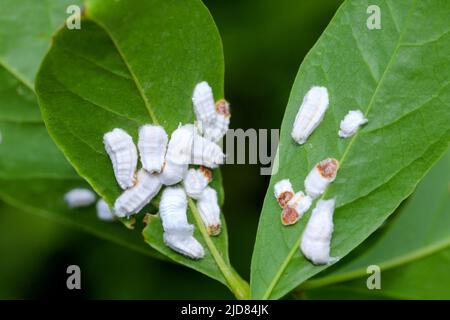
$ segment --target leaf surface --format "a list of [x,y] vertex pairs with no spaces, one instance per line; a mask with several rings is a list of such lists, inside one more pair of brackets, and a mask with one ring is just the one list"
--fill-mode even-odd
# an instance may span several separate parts
[[[326,200],[336,196],[335,225],[331,248],[331,256],[343,257],[377,229],[383,222],[414,189],[418,182],[437,159],[447,150],[450,129],[449,86],[447,75],[450,70],[450,28],[446,20],[450,7],[447,1],[346,1],[340,8],[316,44],[303,61],[292,90],[282,125],[279,149],[279,170],[272,177],[264,203],[252,263],[251,293],[253,298],[279,298],[327,266],[314,266],[304,258],[299,249],[302,231],[309,217],[309,212],[295,226],[283,227],[279,222],[280,209],[273,196],[273,184],[282,179],[289,177],[296,191],[304,189],[303,181],[315,163],[328,157],[339,159],[341,165],[336,180],[323,195]],[[328,87],[331,103],[323,121],[303,146],[297,145],[290,136],[295,116],[306,92],[313,84]],[[361,109],[370,122],[350,139],[338,138],[339,122],[349,110]],[[382,15],[382,29],[370,30],[366,27],[367,7],[374,4],[380,7]]]
[[[63,28],[56,36],[54,42],[40,69],[37,81],[37,92],[44,119],[50,134],[80,175],[86,179],[94,189],[112,205],[122,191],[116,183],[111,162],[104,148],[102,135],[115,128],[121,128],[127,131],[137,144],[138,129],[142,124],[152,123],[162,125],[169,135],[182,123],[193,123],[195,119],[191,98],[195,85],[201,81],[207,81],[213,89],[216,100],[223,97],[224,66],[221,41],[210,14],[199,0],[179,1],[154,0],[108,1],[91,0],[86,2],[85,15],[81,22],[81,31],[74,32]],[[171,251],[163,242],[161,224],[157,217],[150,217],[148,226],[144,231],[145,239],[153,248],[179,262],[191,267],[231,286],[234,281],[239,288],[242,280],[231,270],[228,259],[227,231],[224,220],[221,234],[213,239],[201,231],[203,226],[195,211],[195,204],[191,201],[189,216],[190,222],[197,225],[197,238],[205,247],[206,257],[200,261],[193,261]],[[218,192],[221,204],[223,199],[220,171],[214,170],[212,184]],[[245,292],[234,292],[238,296],[245,296]],[[152,204],[157,205],[157,198]]]

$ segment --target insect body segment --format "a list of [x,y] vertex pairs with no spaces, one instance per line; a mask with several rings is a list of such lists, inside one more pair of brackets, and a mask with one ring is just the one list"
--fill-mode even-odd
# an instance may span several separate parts
[[[170,141],[163,127],[151,124],[142,125],[139,129],[138,147],[142,168],[136,173],[138,153],[132,139],[124,130],[117,128],[105,134],[103,139],[106,150],[111,159],[117,182],[124,191],[116,200],[112,212],[104,200],[97,201],[97,214],[100,219],[111,221],[115,216],[123,218],[139,213],[159,192],[162,186],[169,186],[164,190],[159,206],[164,232],[163,239],[166,245],[175,251],[193,259],[201,259],[204,255],[203,246],[193,237],[194,227],[187,222],[187,195],[196,200],[200,216],[210,235],[219,235],[221,230],[220,209],[216,191],[207,185],[212,179],[212,172],[207,168],[215,168],[224,163],[225,156],[221,148],[216,142],[221,139],[228,129],[230,118],[229,105],[227,101],[222,99],[214,103],[212,88],[204,81],[196,85],[192,99],[197,120],[196,124],[182,124],[171,134]],[[199,169],[189,169],[189,165],[201,165]],[[183,188],[175,185],[183,181]]]
[[140,169],[137,175],[137,181],[136,185],[129,189],[123,192],[116,200],[114,206],[114,213],[119,217],[124,217],[132,215],[137,213],[153,199],[157,194],[161,188],[161,183],[157,175],[151,174],[143,169]]
[[112,221],[116,218],[115,217],[112,211],[104,199],[99,199],[96,204],[97,217],[101,220],[106,221]]
[[64,199],[66,202],[69,208],[75,208],[86,207],[91,205],[95,202],[96,198],[96,197],[95,193],[88,189],[80,188],[76,188],[71,190],[65,194]]
[[165,244],[173,250],[186,256],[193,259],[198,259],[204,257],[204,250],[202,246],[193,236],[194,227],[188,223],[187,216],[187,198],[183,189],[179,187],[167,187],[163,192],[160,204],[160,215],[164,231],[163,237]]
[[317,164],[314,167],[309,173],[304,181],[306,193],[313,199],[324,193],[329,184],[335,180],[337,172],[339,168],[339,163],[336,159],[330,158],[321,161]]
[[296,116],[291,135],[296,142],[303,145],[311,134],[321,122],[328,107],[329,103],[328,91],[326,87],[313,86],[306,94]]
[[167,134],[163,128],[159,126],[153,125],[143,125],[139,130],[139,136],[138,147],[142,165],[142,167],[151,173],[157,173],[161,172],[165,159],[167,143],[168,143],[168,138]]
[[198,169],[189,169],[185,176],[183,181],[183,185],[188,196],[194,199],[198,200],[201,196],[203,192],[212,178],[212,174],[210,170],[206,168],[202,167]]
[[300,248],[306,258],[315,264],[326,264],[331,263],[337,260],[336,258],[330,258],[330,244],[334,226],[333,223],[333,216],[335,204],[335,199],[331,199],[329,200],[319,200],[315,208],[314,209],[303,233],[301,241]]
[[293,197],[294,196],[294,192],[291,183],[289,179],[285,179],[278,182],[274,185],[274,194],[277,201],[282,208],[284,208],[287,204]]
[[351,110],[344,118],[340,123],[340,129],[338,133],[340,137],[345,138],[352,136],[358,131],[359,127],[367,123],[368,119],[365,118],[363,113],[359,110]]

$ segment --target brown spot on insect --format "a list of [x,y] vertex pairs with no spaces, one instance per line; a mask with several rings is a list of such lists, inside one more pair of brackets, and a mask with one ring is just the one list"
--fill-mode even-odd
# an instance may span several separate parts
[[294,193],[290,191],[286,191],[282,193],[281,193],[277,199],[277,200],[279,204],[282,208],[285,208],[289,201],[293,198],[294,194]]
[[334,179],[339,168],[339,161],[333,158],[327,158],[327,159],[320,161],[317,165],[317,170],[318,168],[320,174],[325,178],[330,179]]
[[230,117],[229,103],[224,99],[221,99],[216,102],[215,107],[217,113],[223,115],[227,117]]
[[300,216],[296,209],[289,206],[286,206],[283,210],[281,216],[281,221],[283,225],[292,225],[296,223],[300,218]]
[[211,182],[212,180],[212,171],[209,169],[203,166],[200,166],[199,169],[200,172],[207,178],[208,182]]

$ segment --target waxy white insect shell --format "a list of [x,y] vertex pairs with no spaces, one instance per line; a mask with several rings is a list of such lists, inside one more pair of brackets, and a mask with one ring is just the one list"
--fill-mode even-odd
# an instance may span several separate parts
[[339,168],[339,163],[336,159],[330,158],[321,161],[317,164],[314,167],[309,173],[306,178],[304,184],[306,193],[313,199],[324,193],[329,184],[335,180],[337,172]]
[[312,203],[312,199],[307,195],[305,195],[302,191],[298,191],[292,198],[283,209],[281,219],[283,225],[290,225],[295,224],[298,220],[302,218],[304,214],[310,207]]
[[194,199],[199,199],[202,193],[212,178],[212,173],[208,168],[202,167],[198,169],[189,169],[185,176],[183,181],[183,185],[188,196]]
[[274,194],[277,201],[282,208],[284,208],[294,195],[294,191],[293,190],[292,185],[289,179],[284,179],[277,182],[274,186]]
[[137,172],[137,183],[131,188],[124,191],[116,200],[114,206],[114,213],[119,217],[129,216],[137,213],[149,203],[158,193],[161,187],[161,183],[158,176],[147,172],[143,168]]
[[204,255],[204,250],[202,246],[193,236],[194,227],[187,222],[187,198],[183,189],[179,187],[167,187],[163,192],[159,208],[164,232],[163,239],[166,245],[173,250],[186,256],[193,259],[201,259]]
[[71,190],[65,194],[64,199],[67,204],[69,208],[73,208],[86,207],[91,205],[95,202],[96,198],[96,197],[95,193],[88,189],[80,188],[76,188]]
[[328,91],[326,87],[313,86],[306,94],[296,116],[291,134],[292,138],[299,144],[304,144],[309,136],[320,123],[321,122],[328,107],[329,103]]
[[352,136],[358,131],[359,127],[367,123],[368,121],[364,116],[364,114],[359,110],[353,110],[348,113],[340,123],[340,129],[338,133],[340,137],[345,138]]
[[105,134],[103,140],[106,150],[111,160],[116,179],[122,189],[126,189],[132,187],[135,182],[135,174],[138,156],[136,147],[131,136],[122,129],[117,128]]
[[209,124],[214,122],[216,118],[216,112],[213,94],[212,89],[206,81],[198,83],[194,89],[192,100],[194,106],[194,110],[198,123],[198,127],[201,133],[203,133],[203,129],[207,127]]
[[112,221],[116,218],[115,217],[112,211],[104,199],[99,199],[96,204],[97,217],[101,220],[106,221]]
[[337,258],[330,258],[330,244],[334,226],[333,223],[333,215],[335,204],[335,199],[331,199],[329,200],[319,200],[316,206],[313,210],[310,218],[303,233],[300,247],[305,257],[315,264],[321,265],[322,264],[326,264],[334,262]]
[[201,196],[197,202],[197,206],[201,217],[204,224],[207,229],[209,235],[215,236],[221,233],[221,229],[220,210],[217,193],[212,187],[206,187]]
[[142,164],[142,167],[151,173],[157,173],[161,172],[164,162],[165,158],[168,139],[167,133],[165,131],[161,126],[153,125],[143,125],[139,130],[139,136],[138,147]]
[[224,163],[225,156],[220,147],[215,143],[201,136],[195,132],[194,135],[192,150],[191,159],[191,164],[201,165],[210,168],[215,168]]
[[229,108],[229,103],[224,99],[220,99],[222,100],[217,101],[215,105],[216,113],[216,117],[214,121],[205,126],[204,131],[204,137],[214,142],[218,142],[225,135],[229,128],[230,118],[231,116]]

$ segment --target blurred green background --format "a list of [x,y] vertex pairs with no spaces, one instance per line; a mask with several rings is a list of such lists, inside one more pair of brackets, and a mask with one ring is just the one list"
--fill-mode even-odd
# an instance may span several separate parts
[[[130,299],[208,299],[233,298],[227,289],[220,284],[186,268],[152,259],[73,228],[34,216],[0,203],[0,298],[41,298],[62,297],[73,298]],[[206,0],[206,4],[215,20],[223,40],[226,68],[225,92],[232,105],[232,128],[279,128],[292,84],[302,59],[315,42],[342,1],[242,0]],[[260,175],[259,165],[227,165],[222,169],[226,198],[223,210],[228,223],[231,260],[238,272],[248,279],[251,258],[259,215],[270,177]],[[367,292],[358,295],[347,286],[307,292],[296,292],[290,298],[342,298],[349,297],[370,298],[375,296]],[[79,265],[82,272],[82,290],[66,290],[66,267],[71,264]],[[406,296],[391,294],[391,296],[400,298]]]

